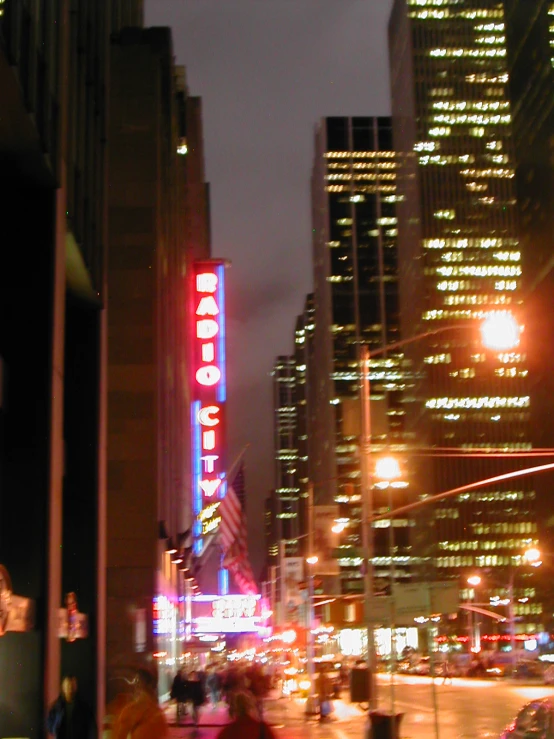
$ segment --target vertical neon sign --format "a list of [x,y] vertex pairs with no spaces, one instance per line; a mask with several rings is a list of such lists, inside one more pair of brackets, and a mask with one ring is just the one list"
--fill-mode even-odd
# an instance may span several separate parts
[[197,555],[202,553],[204,536],[216,531],[220,521],[219,503],[225,492],[224,476],[225,472],[225,411],[226,397],[225,336],[225,304],[224,265],[222,261],[210,260],[195,263],[193,271],[193,283],[192,321],[193,325],[192,378],[192,480],[194,524],[193,529],[193,552]]

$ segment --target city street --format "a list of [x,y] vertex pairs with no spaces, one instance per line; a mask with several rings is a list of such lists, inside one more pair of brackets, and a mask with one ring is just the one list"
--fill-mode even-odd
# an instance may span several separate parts
[[[524,703],[533,699],[554,694],[554,690],[547,686],[455,678],[452,684],[442,685],[442,679],[435,680],[439,720],[439,739],[495,739]],[[356,706],[341,700],[335,702],[335,713],[332,721],[321,725],[316,720],[307,720],[304,715],[304,702],[300,700],[279,699],[267,701],[266,718],[280,739],[362,739],[367,715]],[[435,735],[432,686],[430,678],[397,676],[395,688],[395,706],[397,711],[404,713],[400,734],[401,739],[432,739]],[[208,707],[203,712],[199,729],[195,731],[193,727],[171,727],[171,737],[213,739],[226,720],[225,711],[221,708],[214,712]],[[388,678],[379,676],[379,708],[386,711],[391,708]],[[169,718],[173,718],[174,714],[171,708]]]

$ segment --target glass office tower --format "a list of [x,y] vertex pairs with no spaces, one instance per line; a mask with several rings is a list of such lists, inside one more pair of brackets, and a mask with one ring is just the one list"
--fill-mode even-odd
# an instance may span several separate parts
[[[397,198],[396,165],[390,118],[356,117],[323,118],[316,131],[316,149],[312,180],[314,292],[315,320],[313,362],[309,369],[309,381],[312,389],[309,415],[310,465],[316,504],[338,503],[340,516],[349,519],[349,524],[337,543],[343,593],[360,592],[362,588],[360,537],[361,503],[360,464],[361,405],[360,400],[360,350],[366,344],[373,351],[399,338],[396,247],[397,233],[396,204]],[[391,352],[371,359],[372,451],[403,451],[405,440],[401,397],[404,381],[401,353]],[[395,535],[395,563],[398,576],[404,574],[409,560],[408,522],[404,520]],[[388,577],[392,554],[389,550],[385,528],[375,529],[377,576]]]
[[[400,311],[403,336],[413,336],[447,326],[476,325],[487,311],[510,309],[519,314],[522,306],[522,249],[518,233],[512,129],[512,112],[509,94],[504,3],[492,0],[395,0],[389,27],[394,143],[401,159],[398,174],[398,235]],[[436,493],[526,465],[526,461],[508,455],[530,449],[530,397],[525,343],[513,351],[494,352],[483,349],[477,329],[451,330],[414,344],[409,353],[418,381],[411,406],[410,427],[423,445],[442,455],[431,464],[422,464],[417,482],[420,494]],[[517,479],[453,497],[434,509],[418,532],[425,537],[425,552],[442,576],[459,578],[462,586],[466,574],[476,568],[487,570],[486,585],[491,594],[506,591],[510,572],[522,562],[521,555],[536,539],[535,492],[531,481]],[[516,579],[516,593],[527,599],[517,606],[522,628],[532,627],[541,606],[532,600],[534,592],[522,567]]]

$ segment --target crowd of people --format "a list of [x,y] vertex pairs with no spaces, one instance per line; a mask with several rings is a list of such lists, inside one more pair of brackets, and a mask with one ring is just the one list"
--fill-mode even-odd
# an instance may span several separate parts
[[213,663],[204,670],[194,670],[190,672],[184,667],[175,675],[170,694],[176,705],[176,721],[178,725],[189,709],[194,723],[198,725],[199,708],[209,701],[214,711],[222,700],[226,702],[229,708],[230,717],[232,716],[233,704],[232,698],[235,693],[249,693],[259,715],[263,716],[263,701],[271,688],[271,678],[261,665],[253,664],[246,667],[233,665],[222,667]]
[[[229,723],[223,726],[216,739],[275,739],[272,729],[263,721],[263,701],[270,689],[270,682],[262,667],[257,665],[245,667],[220,667],[212,664],[205,670],[179,670],[173,682],[171,697],[177,705],[177,724],[190,711],[194,724],[198,725],[200,707],[209,701],[214,710],[223,699],[228,707]],[[169,731],[165,711],[158,703],[156,675],[148,670],[138,669],[130,685],[131,690],[121,692],[108,706],[102,734],[114,739],[168,739]],[[51,707],[47,715],[46,728],[56,739],[94,739],[97,735],[97,728],[92,710],[78,693],[76,678],[67,675],[62,681],[60,695]]]

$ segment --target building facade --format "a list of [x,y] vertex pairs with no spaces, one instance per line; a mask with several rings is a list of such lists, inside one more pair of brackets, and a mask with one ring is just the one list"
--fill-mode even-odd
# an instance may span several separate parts
[[278,502],[277,519],[278,539],[286,541],[286,553],[291,556],[298,553],[299,517],[299,492],[296,479],[296,469],[298,456],[297,441],[297,423],[295,399],[296,383],[296,365],[294,355],[281,355],[276,358],[273,371],[275,475],[275,495]]
[[[202,175],[199,104],[193,100],[191,114],[183,70],[174,66],[171,32],[166,28],[127,28],[112,37],[111,85],[109,235],[108,429],[107,630],[108,676],[113,677],[130,664],[150,664],[154,652],[158,653],[159,690],[162,695],[168,692],[175,659],[180,656],[180,630],[183,619],[182,606],[185,532],[192,530],[190,426],[188,279],[194,257],[209,256],[208,229],[199,217],[195,225],[186,220],[191,208],[187,196]],[[196,164],[188,165],[187,156],[198,149]],[[195,120],[196,130],[187,128],[188,119]]]
[[313,339],[315,326],[314,305],[313,294],[309,293],[306,298],[303,312],[297,317],[294,340],[295,379],[294,392],[294,404],[296,412],[296,437],[297,459],[295,467],[295,487],[298,491],[298,531],[301,536],[299,550],[304,556],[309,556],[308,547],[308,533],[310,497],[313,492],[311,466],[311,433],[310,433],[312,398],[314,387],[310,380],[313,364],[313,356],[314,348]]
[[[476,326],[489,311],[521,311],[525,262],[518,228],[512,109],[510,98],[504,5],[496,0],[467,0],[437,3],[412,0],[396,0],[390,20],[389,37],[394,143],[400,158],[398,177],[398,243],[401,329],[404,339],[447,327],[458,327],[414,343],[408,352],[418,382],[413,391],[409,429],[417,433],[419,445],[436,449],[440,457],[420,464],[414,478],[418,494],[436,493],[526,465],[526,461],[508,455],[530,449],[530,397],[526,345],[503,353],[483,348]],[[469,570],[482,569],[487,589],[481,595],[506,595],[510,571],[522,563],[524,549],[536,542],[537,531],[535,490],[532,482],[525,479],[494,485],[447,500],[429,512],[417,530],[425,541],[421,552],[441,576],[458,579],[462,587]],[[520,630],[534,628],[540,608],[523,567],[516,575],[516,593],[527,600],[516,607]]]
[[[361,592],[363,588],[360,550],[361,492],[360,449],[361,427],[360,363],[363,344],[375,352],[399,339],[396,248],[397,163],[392,144],[392,131],[390,118],[354,117],[323,118],[317,129],[312,180],[314,302],[313,358],[308,371],[312,397],[309,409],[310,465],[316,506],[337,503],[339,516],[350,522],[337,542],[342,591],[347,593]],[[405,382],[400,352],[393,351],[372,357],[370,367],[372,435],[372,452],[405,452],[402,394]],[[397,530],[393,553],[376,528],[375,535],[377,576],[390,577],[393,558],[398,576],[406,575],[409,556],[408,522],[402,522],[402,532]],[[375,506],[382,506],[376,497]]]
[[[554,434],[551,418],[553,393],[551,372],[554,356],[550,338],[554,331],[554,261],[553,257],[554,237],[554,55],[553,3],[544,0],[534,3],[532,8],[518,0],[505,0],[509,87],[512,105],[516,184],[522,250],[523,286],[525,297],[526,334],[530,375],[532,445],[537,448],[551,447]],[[539,519],[545,524],[539,532],[542,549],[551,550],[554,545],[552,526],[547,524],[553,514],[550,502],[554,478],[550,475],[542,475],[536,479]]]
[[[0,563],[2,567],[2,636],[0,640],[0,735],[43,737],[45,710],[58,694],[61,674],[76,674],[82,693],[101,716],[103,699],[104,630],[105,392],[106,331],[105,300],[107,94],[110,27],[107,2],[72,5],[65,1],[38,4],[8,0],[0,4],[0,93],[2,100],[0,143],[4,245],[0,257],[0,360],[2,380],[0,432]],[[69,643],[60,626],[60,612],[69,594],[88,621],[88,636]],[[13,614],[5,597],[8,590],[35,603],[35,617],[30,631],[12,632]]]

